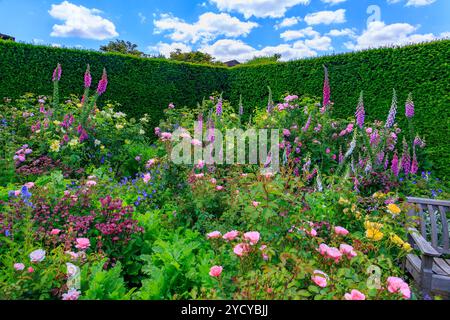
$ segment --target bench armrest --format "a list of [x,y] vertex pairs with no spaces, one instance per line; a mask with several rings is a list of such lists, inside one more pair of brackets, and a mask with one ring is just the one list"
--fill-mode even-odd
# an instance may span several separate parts
[[432,247],[430,243],[424,239],[417,229],[413,228],[409,228],[409,232],[412,238],[417,245],[422,254],[428,256],[434,257],[438,257],[442,255],[436,250],[436,249]]

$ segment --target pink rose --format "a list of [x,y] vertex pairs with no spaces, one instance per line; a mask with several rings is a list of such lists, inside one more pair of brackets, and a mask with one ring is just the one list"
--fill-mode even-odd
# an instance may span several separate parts
[[328,276],[323,272],[319,270],[314,270],[312,278],[311,278],[314,283],[318,286],[322,288],[326,287],[327,286],[327,282]]
[[223,239],[230,241],[234,240],[239,234],[239,232],[235,230],[227,232],[223,235]]
[[346,255],[348,259],[352,259],[353,257],[357,256],[357,254],[354,250],[352,246],[345,244],[341,244],[339,248],[339,249],[342,254]]
[[331,149],[329,148],[326,149],[326,154],[329,154],[331,151]]
[[410,299],[411,295],[411,292],[409,287],[407,283],[402,280],[401,278],[395,277],[390,277],[387,279],[388,287],[388,291],[391,293],[401,293],[404,299]]
[[14,269],[17,271],[21,271],[24,270],[25,266],[23,263],[15,263],[14,265]]
[[30,253],[29,257],[31,262],[42,262],[45,258],[46,254],[45,250],[39,249]]
[[354,289],[350,292],[352,293],[346,293],[344,296],[346,301],[347,300],[365,300],[365,295],[359,291],[355,289]]
[[34,268],[32,267],[30,267],[26,270],[30,273],[33,273],[34,272]]
[[151,176],[150,173],[146,173],[145,175],[144,173],[143,180],[145,184],[147,184],[149,184],[147,183],[151,180]]
[[349,234],[349,231],[348,230],[340,226],[336,226],[334,229],[335,233],[338,235],[347,236],[345,235]]
[[259,241],[260,237],[260,233],[259,232],[251,231],[253,232],[248,232],[244,234],[244,239],[249,241],[251,245],[255,245]]
[[57,235],[62,231],[59,229],[52,229],[50,233],[52,235]]
[[224,189],[224,187],[222,186],[216,186],[216,190],[220,191]]
[[321,255],[325,255],[327,251],[329,248],[326,244],[322,243],[321,245],[320,243],[318,250]]
[[77,238],[76,241],[77,244],[75,246],[77,249],[84,250],[90,247],[90,240],[87,238]]
[[260,202],[254,201],[252,201],[252,204],[255,208],[259,206]]
[[209,275],[213,277],[219,277],[221,274],[223,270],[223,267],[221,266],[214,266],[210,268],[210,270]]
[[211,178],[210,181],[212,184],[216,184],[217,182],[218,181],[214,178]]
[[221,237],[221,233],[218,231],[214,231],[212,232],[207,234],[207,239],[217,239]]
[[248,244],[244,243],[240,243],[234,247],[233,252],[237,255],[241,257],[242,256],[248,252],[250,248],[249,248]]

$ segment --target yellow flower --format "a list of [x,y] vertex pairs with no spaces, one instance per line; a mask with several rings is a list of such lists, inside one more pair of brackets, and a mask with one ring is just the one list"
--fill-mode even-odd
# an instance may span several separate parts
[[55,152],[59,152],[60,148],[60,142],[57,140],[53,140],[51,143],[50,147],[51,151]]
[[376,241],[380,241],[383,237],[384,235],[379,229],[373,228],[369,228],[371,229],[367,229],[366,233],[366,237],[369,239]]
[[392,234],[390,238],[391,241],[395,244],[399,246],[403,246],[405,242],[401,239],[398,235]]
[[338,203],[342,205],[347,204],[350,202],[348,200],[341,197],[340,198],[338,202]]
[[57,120],[55,120],[54,119],[53,124],[57,126],[61,124],[61,122]]
[[380,199],[384,198],[386,195],[384,193],[380,192],[376,192],[373,194],[373,198]]
[[123,125],[118,123],[119,124],[115,124],[117,125],[115,126],[117,130],[119,130],[123,129],[124,126]]
[[356,211],[356,205],[354,204],[352,204],[351,211],[354,212]]
[[74,138],[70,140],[69,145],[69,146],[73,147],[77,145],[78,145],[79,142],[77,138]]
[[383,225],[379,223],[373,222],[371,222],[367,220],[368,221],[365,221],[364,225],[366,229],[381,229]]
[[387,207],[388,211],[393,214],[396,215],[400,213],[401,211],[401,210],[397,205],[393,204],[389,204]]
[[100,147],[101,150],[105,149],[105,147],[106,146],[102,145]]
[[406,242],[405,242],[402,247],[404,251],[405,250],[407,252],[413,251],[412,250],[412,248],[410,244]]

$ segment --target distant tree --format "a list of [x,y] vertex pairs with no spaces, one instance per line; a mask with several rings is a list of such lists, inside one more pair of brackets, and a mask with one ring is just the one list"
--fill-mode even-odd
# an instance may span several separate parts
[[275,54],[271,56],[259,57],[255,57],[245,63],[246,64],[263,64],[274,63],[278,62],[281,58],[282,57],[281,54]]
[[100,47],[100,50],[104,52],[118,52],[123,54],[127,54],[135,56],[141,57],[145,56],[143,52],[137,50],[138,45],[134,44],[129,41],[121,40],[116,40],[114,41],[110,41],[108,45],[104,45]]
[[223,63],[217,61],[209,54],[198,51],[188,52],[182,52],[181,49],[176,49],[175,51],[170,53],[170,60],[173,60],[187,62],[202,64],[219,65],[223,65]]

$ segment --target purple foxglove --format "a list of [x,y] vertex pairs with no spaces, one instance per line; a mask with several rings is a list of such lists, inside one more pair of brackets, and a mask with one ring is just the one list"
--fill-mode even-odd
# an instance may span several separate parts
[[406,117],[410,119],[411,118],[414,116],[414,104],[412,99],[412,95],[413,94],[409,93],[405,106],[405,113]]
[[104,68],[102,77],[98,84],[97,93],[100,96],[105,92],[107,87],[108,81],[107,77],[106,68],[105,70]]
[[385,126],[387,128],[389,128],[393,126],[395,122],[395,120],[397,109],[397,97],[395,89],[393,91],[393,96],[391,106]]
[[356,122],[358,126],[362,129],[364,125],[365,115],[364,105],[363,98],[363,92],[361,92],[357,108],[355,115],[356,117]]
[[330,103],[330,87],[329,83],[328,70],[326,66],[324,66],[324,73],[325,73],[323,89],[323,106],[325,112],[326,108]]

